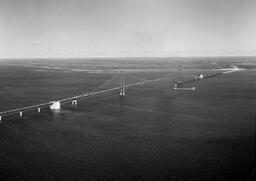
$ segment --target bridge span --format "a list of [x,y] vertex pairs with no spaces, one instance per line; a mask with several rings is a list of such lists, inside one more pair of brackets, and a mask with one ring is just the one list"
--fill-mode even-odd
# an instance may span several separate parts
[[1,123],[4,116],[12,115],[15,114],[19,114],[20,118],[21,117],[23,116],[23,112],[31,110],[36,109],[38,113],[40,113],[42,108],[49,108],[52,110],[57,110],[61,108],[61,105],[66,103],[71,102],[72,105],[77,105],[77,100],[84,98],[87,98],[97,96],[108,93],[120,90],[120,96],[124,96],[125,94],[125,89],[136,86],[153,83],[161,80],[168,79],[170,78],[166,77],[164,77],[156,79],[148,80],[143,81],[131,84],[125,85],[124,76],[121,76],[120,81],[120,86],[104,90],[96,91],[92,92],[88,92],[84,94],[79,95],[72,97],[62,99],[48,102],[20,108],[0,112],[0,123]]

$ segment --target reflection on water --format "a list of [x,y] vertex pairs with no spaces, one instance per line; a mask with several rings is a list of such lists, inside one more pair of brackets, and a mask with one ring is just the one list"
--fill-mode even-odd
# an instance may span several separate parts
[[57,115],[61,113],[61,109],[51,109],[51,112],[54,114],[52,115]]

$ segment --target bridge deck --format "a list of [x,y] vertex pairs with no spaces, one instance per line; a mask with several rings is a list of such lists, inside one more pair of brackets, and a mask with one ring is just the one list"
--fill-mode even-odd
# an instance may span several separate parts
[[[121,85],[120,87],[116,87],[109,89],[93,92],[88,92],[84,94],[83,94],[68,98],[57,100],[58,101],[62,104],[69,101],[90,97],[96,96],[114,91],[116,91],[122,89]],[[12,114],[30,110],[36,108],[42,108],[50,106],[55,101],[51,101],[49,102],[35,105],[19,108],[6,111],[0,112],[0,118],[4,115]],[[127,88],[140,85],[147,84],[162,80],[166,79],[170,79],[168,77],[164,77],[162,78],[155,79],[151,80],[148,80],[131,84],[127,85],[125,85],[125,88]],[[237,69],[231,69],[227,71],[223,72],[216,73],[211,75],[206,75],[208,76],[204,78],[209,78],[233,72],[240,70],[240,69],[235,68]],[[188,80],[182,81],[182,83],[188,83],[200,80],[198,79],[192,79]]]
[[[74,100],[96,96],[111,92],[116,91],[122,89],[122,87],[120,86],[118,87],[116,87],[109,89],[93,92],[88,92],[84,94],[78,95],[76,96],[63,99],[57,100],[55,100],[61,103],[61,104]],[[48,102],[40,104],[30,106],[19,108],[6,111],[0,112],[0,116],[9,115],[9,114],[13,114],[26,111],[37,108],[42,108],[50,106],[55,101],[52,101]],[[162,80],[167,79],[165,76],[164,78],[162,78],[150,80],[139,82],[127,85],[124,87],[127,88],[132,87],[140,85],[147,84]]]

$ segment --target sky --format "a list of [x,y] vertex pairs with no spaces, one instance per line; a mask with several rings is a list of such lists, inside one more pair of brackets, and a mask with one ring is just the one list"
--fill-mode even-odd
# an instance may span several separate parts
[[194,56],[256,56],[256,0],[0,0],[0,58],[43,58],[96,57],[137,57]]

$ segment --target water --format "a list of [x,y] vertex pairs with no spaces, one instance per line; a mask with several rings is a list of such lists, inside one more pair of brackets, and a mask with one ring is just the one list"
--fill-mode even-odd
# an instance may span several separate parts
[[[249,70],[200,81],[195,83],[196,91],[181,92],[172,90],[169,81],[162,81],[154,84],[140,86],[128,89],[125,97],[121,98],[115,93],[79,101],[76,108],[72,107],[71,103],[63,106],[60,112],[52,112],[48,109],[42,109],[40,114],[35,111],[25,112],[22,118],[15,115],[4,117],[3,122],[0,126],[0,168],[2,177],[14,180],[235,180],[247,180],[252,170],[253,162],[253,149],[255,116],[256,84],[254,80],[256,70]],[[24,67],[22,62],[13,64],[1,64],[0,69],[0,79],[1,83],[0,94],[0,111],[75,95],[94,89],[112,76],[111,74],[91,74],[87,72],[43,71],[36,71],[38,67]],[[136,76],[149,79],[163,76],[166,71],[150,73],[135,73]],[[121,68],[143,68],[142,64],[132,61]],[[196,71],[201,72],[207,71],[194,67],[183,71],[191,75]],[[119,69],[119,64],[106,63],[107,69]],[[162,66],[150,61],[146,66],[150,69]],[[87,64],[82,61],[76,61],[72,66],[83,66],[87,69]],[[174,63],[162,60],[163,67],[169,66],[173,68]],[[110,87],[119,83],[118,79],[104,87]],[[70,66],[61,61],[52,63],[57,65]],[[172,69],[172,75],[176,75],[176,70]],[[190,63],[185,64],[189,68]],[[45,61],[39,63],[44,65]],[[94,62],[94,66],[99,66]]]

